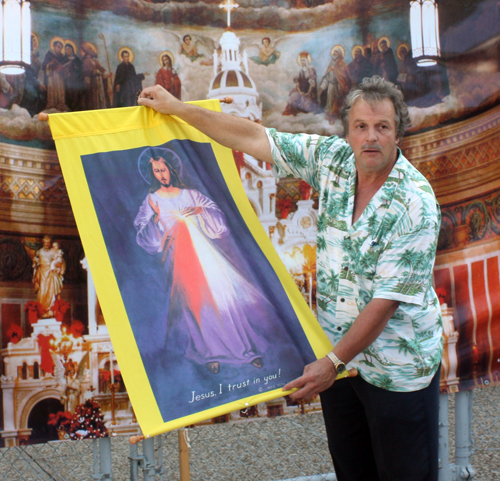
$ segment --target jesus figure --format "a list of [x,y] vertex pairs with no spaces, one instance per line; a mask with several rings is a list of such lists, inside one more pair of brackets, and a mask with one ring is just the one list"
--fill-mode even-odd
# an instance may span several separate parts
[[149,254],[158,255],[167,274],[167,289],[169,296],[168,323],[183,323],[189,334],[189,343],[186,349],[186,357],[198,363],[205,364],[209,372],[217,374],[222,363],[237,364],[249,363],[258,368],[263,368],[263,356],[267,343],[254,329],[256,319],[254,306],[269,303],[245,278],[222,251],[216,242],[229,234],[224,214],[214,202],[198,191],[187,187],[183,182],[176,164],[178,157],[168,149],[147,150],[148,172],[151,184],[149,191],[140,208],[134,222],[137,232],[137,243]]

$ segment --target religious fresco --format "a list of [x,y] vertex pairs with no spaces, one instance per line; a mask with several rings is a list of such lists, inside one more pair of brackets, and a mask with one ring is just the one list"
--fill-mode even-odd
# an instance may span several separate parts
[[[80,383],[79,408],[93,415],[102,412],[106,426],[116,433],[128,433],[137,428],[95,295],[87,291],[87,272],[80,262],[84,258],[48,126],[36,118],[39,112],[79,111],[134,105],[138,90],[159,83],[185,102],[231,94],[236,101],[222,109],[284,131],[343,135],[337,111],[349,88],[365,76],[378,74],[401,86],[413,121],[401,150],[432,183],[442,207],[443,219],[435,275],[444,314],[448,321],[442,387],[451,391],[491,385],[500,382],[498,359],[500,300],[497,295],[499,260],[498,198],[500,185],[496,167],[500,158],[500,9],[496,0],[439,0],[442,60],[434,67],[420,68],[412,57],[408,3],[394,0],[243,0],[237,3],[217,0],[185,2],[114,0],[98,1],[42,0],[32,5],[32,63],[23,76],[0,76],[0,284],[2,352],[2,413],[14,406],[21,412],[18,424],[2,423],[2,443],[15,444],[53,438],[79,429],[63,416],[48,419],[67,405],[64,393],[72,382]],[[235,158],[249,201],[311,308],[315,310],[315,231],[317,196],[309,187],[291,179],[275,180],[266,166],[235,151]],[[33,276],[35,253],[42,248],[45,234],[60,244],[66,266],[59,299],[69,304],[62,315],[57,304],[52,325],[40,317]],[[66,364],[67,384],[56,378],[56,370],[41,368],[41,345],[33,344],[38,334],[55,337],[53,350]],[[257,408],[259,415],[284,412],[295,407],[286,402]],[[234,69],[228,67],[223,39],[235,43]],[[12,356],[18,342],[33,345],[28,357]],[[14,391],[17,378],[34,385],[32,390]],[[91,351],[83,377],[77,371],[88,347]],[[92,397],[99,405],[80,408]],[[86,431],[104,434],[101,424]],[[45,353],[44,366],[57,362]],[[245,412],[227,418],[246,417]]]

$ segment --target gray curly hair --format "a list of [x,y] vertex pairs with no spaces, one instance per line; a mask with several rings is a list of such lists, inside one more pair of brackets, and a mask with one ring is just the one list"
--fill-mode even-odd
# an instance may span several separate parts
[[340,118],[346,135],[348,134],[349,118],[350,111],[358,99],[362,99],[371,104],[377,102],[379,102],[387,98],[393,103],[395,110],[396,133],[398,140],[402,140],[405,132],[411,122],[406,104],[401,90],[392,83],[376,75],[376,76],[364,78],[362,82],[350,90],[340,111]]

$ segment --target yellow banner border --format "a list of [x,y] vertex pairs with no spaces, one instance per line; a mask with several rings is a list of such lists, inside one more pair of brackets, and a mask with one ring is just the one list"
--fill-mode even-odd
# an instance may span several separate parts
[[[111,339],[135,414],[145,436],[152,436],[199,422],[289,394],[279,389],[265,392],[170,421],[164,422],[148,379],[130,324],[101,231],[95,208],[89,209],[93,203],[84,172],[81,156],[105,151],[99,144],[99,136],[115,134],[121,151],[148,145],[152,146],[161,145],[173,139],[188,139],[211,144],[220,169],[232,196],[246,224],[282,283],[291,304],[317,357],[323,357],[331,348],[331,344],[316,320],[271,243],[251,206],[241,183],[231,150],[222,146],[176,117],[160,114],[146,107],[130,107],[120,109],[54,114],[49,115],[49,122],[56,145],[62,170],[76,221]],[[220,111],[220,101],[212,100],[191,103],[216,111]],[[126,134],[132,129],[143,129],[143,125],[148,125],[141,140]],[[69,143],[69,139],[79,139],[78,151]],[[165,132],[165,137],[159,137],[159,130]],[[168,130],[174,131],[175,135],[169,134]],[[117,125],[110,129],[109,125]]]

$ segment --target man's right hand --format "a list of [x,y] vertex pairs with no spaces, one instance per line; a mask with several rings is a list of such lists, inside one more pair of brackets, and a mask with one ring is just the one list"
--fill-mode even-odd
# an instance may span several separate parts
[[293,400],[312,398],[332,386],[335,381],[337,374],[335,367],[330,359],[324,357],[305,366],[303,375],[284,386],[283,389],[285,391],[297,388],[297,391],[293,392],[290,396]]
[[165,114],[174,115],[178,108],[182,107],[183,103],[171,94],[159,84],[154,86],[145,88],[140,94],[138,100],[138,105],[143,105],[152,108],[160,113]]

